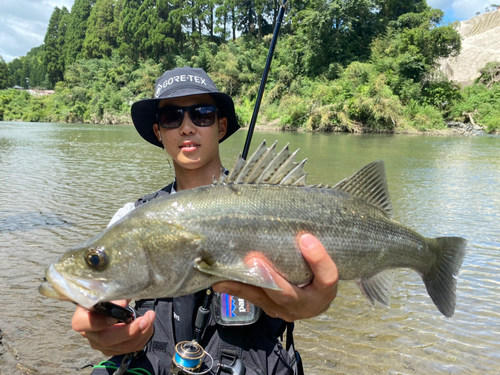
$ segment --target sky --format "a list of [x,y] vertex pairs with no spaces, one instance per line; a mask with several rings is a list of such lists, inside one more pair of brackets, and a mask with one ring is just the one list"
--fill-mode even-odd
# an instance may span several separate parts
[[[74,0],[0,0],[0,54],[6,62],[10,62],[16,57],[24,56],[34,47],[40,46],[43,42],[51,14],[56,6],[60,8],[66,6],[70,12]],[[459,21],[466,20],[475,16],[477,12],[484,13],[486,8],[493,3],[500,3],[500,0],[427,0],[427,4],[432,7],[445,11],[444,22],[449,23],[459,20]]]

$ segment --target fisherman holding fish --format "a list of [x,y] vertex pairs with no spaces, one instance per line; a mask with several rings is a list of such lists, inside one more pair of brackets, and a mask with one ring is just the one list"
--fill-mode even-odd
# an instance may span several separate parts
[[[95,367],[92,374],[112,374],[122,363],[125,354],[138,352],[126,363],[129,369],[143,369],[152,374],[184,373],[172,368],[177,343],[197,340],[212,360],[204,358],[204,366],[194,372],[243,374],[246,367],[246,374],[299,374],[301,370],[300,358],[294,349],[292,338],[293,321],[317,316],[325,311],[336,296],[338,275],[336,266],[319,241],[312,234],[304,233],[296,237],[297,245],[312,271],[313,280],[305,286],[291,285],[264,260],[258,256],[245,260],[258,272],[263,272],[265,278],[272,278],[280,290],[267,289],[231,281],[217,282],[212,289],[180,297],[136,301],[136,306],[141,316],[129,324],[119,323],[116,319],[103,316],[78,307],[72,319],[72,328],[90,341],[91,347],[113,358]],[[111,225],[139,206],[164,195],[211,184],[224,170],[219,153],[219,145],[239,129],[232,98],[218,91],[214,83],[202,69],[184,67],[166,71],[156,82],[155,98],[135,102],[132,107],[132,119],[139,134],[151,144],[163,148],[173,162],[175,173],[175,182],[158,191],[126,205],[117,212],[110,223]],[[196,317],[199,309],[212,312],[201,327]],[[286,347],[279,338],[286,332]],[[118,301],[123,306],[130,301]],[[176,363],[185,359],[177,358]]]

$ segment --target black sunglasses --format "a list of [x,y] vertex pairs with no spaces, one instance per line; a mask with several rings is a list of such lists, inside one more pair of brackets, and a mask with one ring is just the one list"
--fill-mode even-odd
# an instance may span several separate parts
[[185,112],[188,112],[191,119],[194,124],[199,127],[206,127],[214,124],[217,112],[217,108],[215,105],[197,104],[189,107],[165,106],[157,109],[157,121],[160,126],[167,129],[171,129],[179,127],[183,121]]

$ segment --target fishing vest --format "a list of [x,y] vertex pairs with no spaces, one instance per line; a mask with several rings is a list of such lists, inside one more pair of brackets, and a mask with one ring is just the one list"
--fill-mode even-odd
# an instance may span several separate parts
[[[280,319],[270,317],[262,312],[260,317],[254,324],[243,326],[226,326],[217,324],[214,318],[211,314],[208,322],[201,335],[199,343],[213,359],[212,369],[207,373],[212,375],[223,374],[217,372],[219,362],[228,365],[237,357],[244,363],[246,370],[245,375],[303,375],[302,365],[299,354],[295,350],[293,343],[293,323],[288,323]],[[176,343],[183,341],[191,341],[194,337],[194,327],[197,310],[202,304],[206,291],[201,291],[194,294],[173,298],[160,298],[152,300],[142,300],[136,301],[136,308],[142,316],[149,310],[155,310],[156,318],[154,322],[154,334],[146,346],[141,356],[133,360],[129,368],[129,374],[169,375]],[[123,356],[116,356],[95,367],[91,375],[113,374],[114,370],[121,363]],[[137,200],[136,207],[158,197],[171,194],[173,183],[158,191],[147,195]],[[205,357],[204,364],[210,368],[211,362],[209,357]],[[286,331],[286,345],[283,346],[282,339]]]

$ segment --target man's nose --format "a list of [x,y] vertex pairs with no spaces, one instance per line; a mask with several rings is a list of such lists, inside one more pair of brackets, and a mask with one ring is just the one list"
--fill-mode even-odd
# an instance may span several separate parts
[[182,133],[194,133],[196,130],[196,125],[194,125],[188,112],[186,110],[183,114],[183,119],[179,129],[181,132]]

